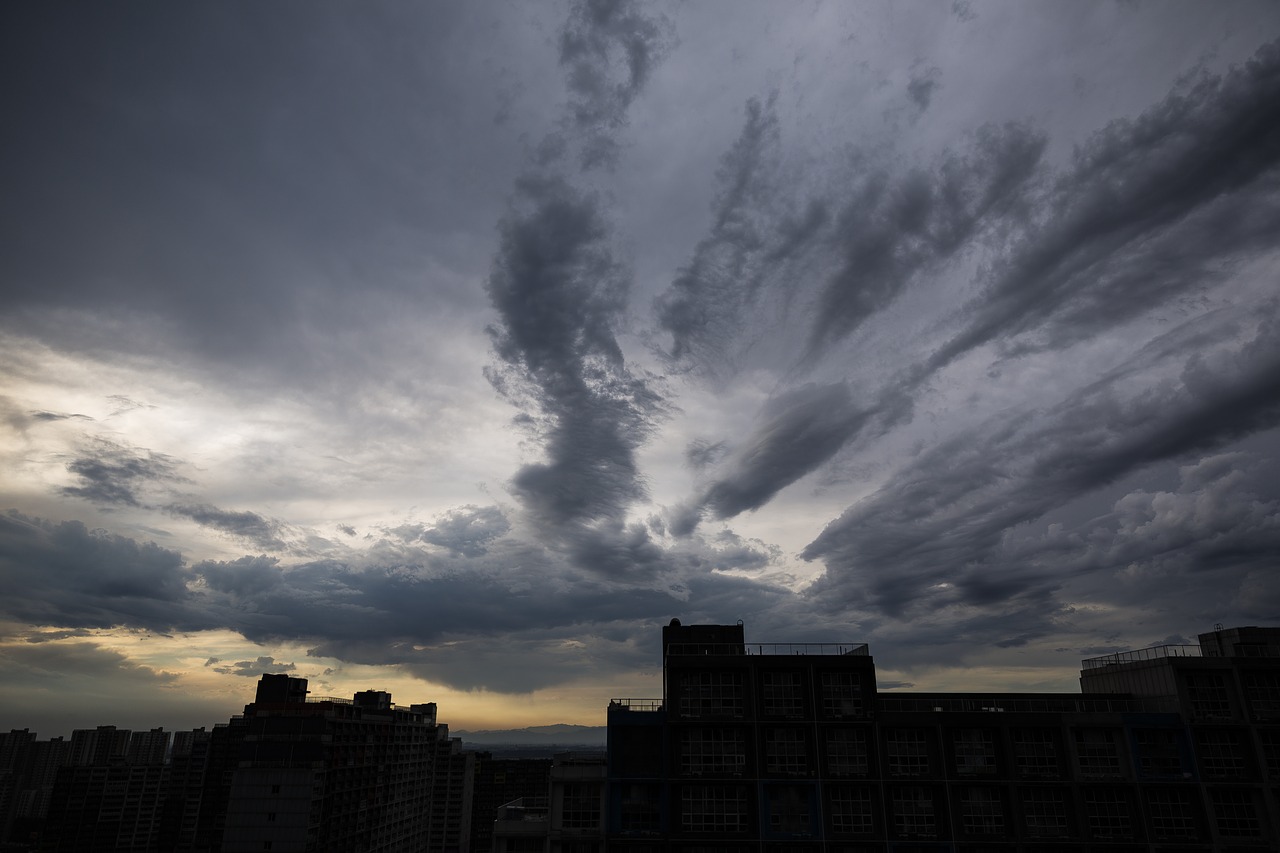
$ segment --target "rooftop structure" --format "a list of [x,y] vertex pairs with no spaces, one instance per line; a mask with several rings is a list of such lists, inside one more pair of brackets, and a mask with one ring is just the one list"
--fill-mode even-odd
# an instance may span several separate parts
[[683,626],[675,620],[663,629],[663,697],[613,699],[609,706],[607,837],[609,849],[645,853],[704,850],[869,853],[876,851],[1117,851],[1272,851],[1280,848],[1280,628],[1231,628],[1201,634],[1199,644],[1122,652],[1082,662],[1082,693],[878,693],[873,660],[865,644],[748,644],[741,625]]

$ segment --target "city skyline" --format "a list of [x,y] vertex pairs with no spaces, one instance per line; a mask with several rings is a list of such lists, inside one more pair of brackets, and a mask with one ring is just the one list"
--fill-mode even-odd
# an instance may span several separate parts
[[433,702],[456,730],[601,723],[610,697],[660,694],[653,635],[666,622],[745,624],[749,639],[868,643],[886,690],[1075,691],[1080,660],[1115,650],[1186,641],[1216,625],[1280,624],[1280,465],[1280,115],[1280,8],[1273,3],[651,3],[602,1],[549,4],[98,6],[15,5],[2,13],[11,126],[5,140],[0,344],[0,726],[54,734],[101,724],[182,729],[226,720],[263,671],[307,678],[318,696],[386,689],[402,701]]

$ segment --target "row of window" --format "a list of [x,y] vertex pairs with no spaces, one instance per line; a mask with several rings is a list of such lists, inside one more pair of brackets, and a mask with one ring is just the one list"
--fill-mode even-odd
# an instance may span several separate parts
[[[1176,786],[1145,788],[1141,793],[1148,820],[1145,831],[1134,791],[1124,788],[1094,788],[1082,790],[1080,803],[1074,802],[1070,790],[1052,787],[1030,787],[1016,792],[1016,810],[1003,789],[973,785],[955,787],[946,799],[955,811],[954,826],[960,837],[1002,839],[1020,836],[1036,839],[1065,839],[1084,835],[1092,840],[1121,842],[1145,839],[1160,842],[1202,841],[1207,833],[1198,790]],[[895,786],[886,793],[883,808],[871,785],[825,785],[827,831],[838,836],[875,836],[878,817],[883,813],[893,838],[928,839],[945,835],[944,793],[935,786]],[[748,786],[740,784],[683,785],[679,794],[677,826],[684,832],[732,835],[754,830]],[[764,789],[762,828],[774,835],[808,836],[819,832],[816,788],[804,785],[773,785]],[[1218,835],[1225,838],[1254,839],[1264,836],[1263,811],[1256,792],[1246,789],[1210,790],[1212,819]],[[621,828],[624,833],[658,831],[660,818],[659,787],[634,785],[623,791]],[[1073,817],[1079,809],[1079,826]]]
[[[1254,778],[1251,734],[1236,729],[1199,729],[1190,743],[1183,729],[1134,729],[1131,753],[1125,741],[1125,732],[1117,729],[1078,729],[1073,732],[1075,769],[1079,778],[1101,780],[1137,777],[1148,780],[1180,781],[1190,776],[1197,760],[1200,774],[1207,780],[1242,780]],[[963,777],[996,778],[1001,775],[1001,756],[1008,754],[1009,769],[1021,779],[1056,779],[1066,777],[1068,759],[1057,730],[1026,728],[1009,730],[1011,746],[1006,754],[999,729],[965,728],[949,732],[953,772]],[[747,771],[748,730],[734,727],[689,727],[679,729],[679,771],[682,776],[741,775]],[[884,742],[885,770],[889,777],[907,778],[937,776],[940,760],[934,730],[918,728],[887,728]],[[770,775],[813,775],[816,757],[807,728],[775,726],[764,729],[763,772]],[[869,746],[870,728],[829,728],[821,730],[820,756],[825,760],[824,776],[867,776],[873,772]],[[1260,730],[1265,774],[1280,778],[1280,730]]]
[[[1196,672],[1183,675],[1192,716],[1199,719],[1233,719],[1235,715],[1231,694],[1230,679],[1226,673],[1214,672]],[[1241,672],[1240,685],[1246,704],[1253,719],[1260,721],[1280,720],[1280,674],[1272,672]]]
[[[685,718],[721,717],[739,719],[749,716],[747,675],[744,670],[682,672],[678,676],[678,713]],[[764,670],[759,673],[760,714],[767,717],[799,719],[805,717],[810,698],[810,688],[804,672],[797,670]],[[821,717],[829,719],[859,718],[865,715],[863,673],[834,671],[817,673],[816,699]],[[1217,671],[1184,674],[1189,710],[1194,718],[1205,720],[1227,720],[1235,718],[1230,677]],[[1241,689],[1252,718],[1258,720],[1280,720],[1280,673],[1241,672]]]
[[[741,670],[697,671],[680,673],[677,678],[678,696],[676,707],[679,716],[690,719],[709,718],[746,719],[749,715],[749,693],[746,683],[746,673]],[[760,713],[767,717],[798,719],[805,717],[809,699],[809,689],[800,671],[765,671],[760,674]],[[852,719],[864,716],[863,675],[856,672],[836,671],[819,673],[817,681],[817,700],[819,713],[826,719]]]

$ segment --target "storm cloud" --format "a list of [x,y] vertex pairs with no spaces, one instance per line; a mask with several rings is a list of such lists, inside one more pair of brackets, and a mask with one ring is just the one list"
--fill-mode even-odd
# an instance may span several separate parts
[[1280,374],[1280,118],[1280,8],[1269,2],[894,5],[735,3],[733,10],[661,0],[582,0],[512,9],[489,0],[352,8],[323,0],[311,6],[85,8],[10,3],[0,31],[9,88],[0,212],[11,247],[0,262],[0,711],[37,709],[58,684],[129,720],[141,690],[186,721],[192,707],[236,710],[255,671],[292,671],[331,696],[379,686],[418,690],[455,726],[598,722],[609,692],[653,695],[657,628],[670,621],[745,623],[752,640],[871,642],[885,683],[932,689],[1074,689],[1079,657],[1232,624],[1275,622]]

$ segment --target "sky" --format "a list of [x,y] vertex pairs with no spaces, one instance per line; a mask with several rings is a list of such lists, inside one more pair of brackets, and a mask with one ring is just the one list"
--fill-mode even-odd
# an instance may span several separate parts
[[496,2],[4,4],[0,287],[0,729],[29,727],[45,738],[90,725],[208,727],[240,711],[263,671],[308,677],[313,696],[389,689],[398,703],[433,701],[454,730],[602,722],[608,698],[660,696],[660,625],[744,622],[750,642],[868,642],[883,690],[1077,691],[1080,659],[1160,643],[1188,643],[1215,625],[1280,624],[1280,6],[1272,2],[584,2]]

